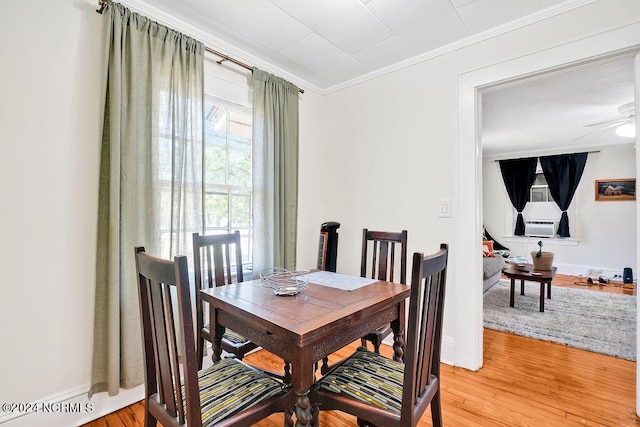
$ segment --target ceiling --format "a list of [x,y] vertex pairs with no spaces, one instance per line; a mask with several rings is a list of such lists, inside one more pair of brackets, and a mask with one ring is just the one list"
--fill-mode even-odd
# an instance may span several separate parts
[[[425,60],[587,4],[593,0],[227,0],[120,0],[131,8],[203,41],[207,46],[248,64],[257,66],[291,81],[302,88],[325,94]],[[483,155],[488,156],[536,150],[567,150],[574,147],[626,143],[630,140],[615,135],[614,129],[584,125],[622,118],[617,107],[634,100],[633,61],[624,59],[557,72],[550,76],[533,78],[485,90],[483,94],[482,141]]]
[[482,140],[483,156],[487,157],[510,153],[544,151],[552,150],[566,152],[573,148],[630,143],[634,143],[634,139],[617,136],[612,122],[594,126],[588,126],[597,123],[613,121],[625,118],[617,108],[634,101],[634,64],[632,56],[614,60],[584,65],[556,73],[541,76],[485,90],[482,94]]
[[159,10],[162,16],[187,23],[209,47],[253,65],[268,64],[267,70],[281,75],[301,87],[325,93],[496,35],[588,3],[594,0],[327,0],[122,0],[134,9]]

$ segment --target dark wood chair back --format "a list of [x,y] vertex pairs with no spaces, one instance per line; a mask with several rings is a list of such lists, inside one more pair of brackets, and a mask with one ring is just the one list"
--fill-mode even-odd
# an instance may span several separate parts
[[[363,230],[361,260],[361,277],[369,277],[373,279],[383,280],[393,282],[397,277],[395,274],[399,266],[400,271],[399,278],[399,283],[406,284],[407,240],[407,231],[396,232],[376,231],[371,231],[365,228]],[[385,337],[389,336],[392,331],[390,325],[386,325],[362,337],[361,340],[362,346],[366,347],[368,342],[372,343],[375,352],[379,354],[379,349]],[[399,245],[400,255],[399,261],[396,257],[396,245]],[[369,252],[371,255],[371,261],[369,264]]]
[[[175,257],[175,261],[164,260],[147,254],[141,246],[135,249],[142,331],[144,343],[145,395],[145,426],[150,415],[164,425],[184,424],[186,422],[191,426],[201,426],[201,412],[197,374],[198,364],[196,357],[187,261],[185,256]],[[180,323],[174,316],[172,289],[176,290]],[[178,385],[183,384],[179,362],[179,353],[183,361],[184,389]],[[186,407],[181,403],[186,400]]]
[[401,419],[413,420],[411,424],[415,426],[429,403],[431,404],[433,426],[442,426],[440,395],[440,361],[447,266],[448,260],[448,245],[442,244],[439,251],[434,254],[425,256],[421,253],[414,253],[411,280],[411,289],[405,359],[403,394]]
[[[191,303],[191,290],[189,282],[187,260],[186,256],[176,256],[173,262],[146,254],[143,247],[136,247],[135,253],[144,354],[145,386],[145,426],[156,426],[157,422],[165,426],[181,426],[200,427],[204,424],[219,423],[225,425],[250,425],[276,412],[283,412],[291,406],[291,398],[281,383],[235,359],[227,359],[204,370],[198,371],[200,361],[197,357]],[[173,305],[176,301],[178,306],[176,311]]]
[[[240,232],[236,230],[234,233],[211,235],[202,235],[193,232],[194,272],[196,291],[213,287],[242,282],[244,280],[242,268],[242,258]],[[202,364],[204,354],[205,340],[212,342],[212,335],[205,314],[205,303],[198,295],[196,304],[197,340],[197,352]],[[237,358],[242,359],[249,351],[254,350],[258,346],[243,337],[228,330],[223,337],[221,343],[222,349],[228,353],[234,354]]]
[[[400,269],[399,283],[406,284],[407,241],[407,231],[395,232],[373,231],[363,228],[361,259],[361,277],[369,277],[373,279],[383,280],[392,282],[396,280],[395,272],[399,263]],[[400,259],[398,264],[396,261],[396,245],[399,245],[400,255]],[[371,258],[369,263],[369,254],[371,254]]]
[[197,289],[204,289],[243,281],[242,258],[240,232],[236,231],[233,233],[214,235],[201,235],[198,233],[193,233],[194,268],[195,280]]

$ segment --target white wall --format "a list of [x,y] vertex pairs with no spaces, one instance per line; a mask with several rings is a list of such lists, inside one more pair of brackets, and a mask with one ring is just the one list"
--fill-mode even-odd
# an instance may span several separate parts
[[[635,178],[636,174],[634,144],[589,147],[590,151],[600,151],[589,154],[582,178],[571,205],[570,227],[571,237],[577,239],[577,246],[562,244],[562,238],[559,243],[545,238],[544,249],[555,252],[554,263],[562,273],[588,275],[590,269],[602,270],[605,275],[622,275],[623,267],[632,267],[635,276],[637,254],[636,249],[636,203],[632,201],[621,201],[611,202],[595,201],[595,179]],[[508,198],[500,172],[499,164],[491,158],[484,158],[483,163],[483,213],[484,223],[494,238],[510,248],[513,255],[529,256],[530,251],[537,249],[536,242],[541,239],[531,239],[523,238],[509,239],[513,234],[513,208]],[[571,149],[576,152],[584,150]]]
[[[359,264],[359,238],[362,227],[389,229],[407,228],[409,251],[435,252],[440,242],[452,243],[459,238],[458,233],[472,231],[474,226],[459,227],[456,218],[461,214],[455,202],[461,179],[474,178],[477,171],[465,165],[463,170],[458,170],[458,78],[468,73],[577,41],[640,22],[640,2],[628,0],[596,2],[556,17],[537,23],[326,96],[320,101],[304,96],[301,130],[301,142],[314,149],[301,153],[301,213],[299,221],[300,235],[314,238],[322,221],[333,220],[341,223],[337,270],[355,274]],[[481,349],[481,332],[458,329],[458,304],[476,283],[457,280],[463,271],[477,268],[467,255],[474,256],[474,248],[452,247],[445,316],[443,360],[461,366],[473,366],[464,353],[468,345],[455,345],[473,341]],[[298,249],[299,267],[315,264],[315,246],[301,238]],[[439,218],[439,199],[453,199],[452,218]],[[471,215],[480,221],[483,212],[475,212]],[[310,113],[314,115],[313,119],[304,116]]]
[[[33,402],[85,393],[90,379],[94,293],[95,235],[100,116],[100,16],[94,10],[97,4],[89,0],[6,0],[0,20],[0,33],[3,37],[0,68],[2,139],[3,154],[0,161],[2,244],[3,297],[0,301],[0,340],[2,347],[0,402]],[[361,228],[409,229],[409,251],[435,251],[440,242],[453,242],[458,232],[454,222],[459,213],[454,202],[452,219],[438,218],[439,198],[454,199],[459,185],[457,160],[458,116],[457,82],[460,74],[640,21],[640,2],[633,0],[605,0],[434,59],[324,97],[306,91],[300,102],[300,194],[298,266],[314,266],[319,224],[330,219],[341,222],[338,270],[353,273],[358,272]],[[452,347],[460,333],[455,324],[455,299],[447,298],[445,340]],[[450,264],[448,296],[464,291],[469,284],[455,280],[466,266],[459,262]],[[30,417],[23,417],[22,425],[34,425]],[[442,356],[455,364],[451,352]],[[61,421],[54,425],[69,425],[77,422]],[[107,407],[97,406],[93,415]],[[454,254],[463,248],[451,247]]]
[[[47,0],[34,1],[6,0],[0,15],[0,38],[4,41],[0,48],[0,121],[2,152],[0,156],[1,210],[1,246],[2,296],[0,300],[0,339],[2,363],[0,367],[0,402],[30,402],[70,396],[86,392],[90,376],[93,321],[99,143],[100,67],[100,17],[95,11],[95,3],[87,1]],[[0,412],[0,421],[11,415]]]

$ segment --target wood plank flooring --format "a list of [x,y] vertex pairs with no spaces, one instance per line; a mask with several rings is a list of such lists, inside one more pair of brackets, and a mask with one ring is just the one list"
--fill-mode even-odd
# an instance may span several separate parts
[[[635,413],[635,392],[636,362],[629,361],[556,344],[484,329],[484,366],[476,372],[443,364],[441,377],[443,418],[445,426],[480,426],[484,427],[539,426],[625,426],[640,425],[640,420]],[[143,427],[144,406],[139,402],[87,424],[86,427]],[[636,294],[635,285],[616,284],[587,286],[577,283],[587,279],[557,275],[553,285],[586,288],[594,291]],[[356,427],[355,418],[337,411],[325,411],[320,413],[320,425],[333,427]],[[246,357],[247,362],[272,369],[280,364],[280,360],[263,349]],[[263,427],[283,426],[283,415],[275,414],[255,425]],[[359,343],[355,343],[332,356],[334,360],[350,354]],[[418,426],[431,426],[430,414],[428,409]],[[382,352],[391,357],[391,349],[384,345]]]

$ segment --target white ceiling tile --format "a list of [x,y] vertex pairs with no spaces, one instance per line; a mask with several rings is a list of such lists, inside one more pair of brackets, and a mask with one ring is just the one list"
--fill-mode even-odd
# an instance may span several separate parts
[[458,13],[466,25],[472,33],[478,33],[539,11],[541,10],[540,0],[520,0],[516,1],[510,0],[478,0],[458,8]]
[[285,12],[302,23],[339,48],[348,53],[353,53],[376,44],[392,36],[391,31],[386,27],[358,0],[324,0],[320,3],[316,0],[272,0],[274,4],[280,7]]
[[312,34],[297,44],[281,52],[286,57],[301,64],[306,68],[324,77],[333,84],[354,78],[359,75],[371,71],[371,69],[358,61],[351,56],[345,53],[316,34]]
[[453,42],[470,35],[467,29],[462,22],[455,9],[449,0],[405,0],[402,7],[398,7],[397,0],[373,0],[366,6],[405,43],[412,49],[419,52],[424,52]]
[[457,8],[475,1],[478,1],[476,0],[451,0],[451,3]]
[[354,57],[361,62],[375,69],[382,68],[409,58],[416,55],[406,44],[396,37],[392,37],[376,45],[353,54]]
[[554,6],[564,2],[568,0],[541,0],[541,4],[543,8],[546,8]]
[[230,27],[261,44],[268,46],[276,52],[296,43],[309,35],[312,31],[291,17],[269,1],[263,0],[225,1],[198,0],[188,0],[188,4],[192,7],[195,13],[207,16],[213,21],[218,22],[222,25]]

